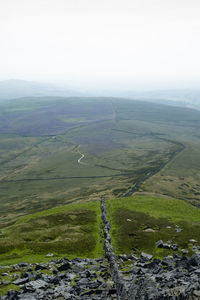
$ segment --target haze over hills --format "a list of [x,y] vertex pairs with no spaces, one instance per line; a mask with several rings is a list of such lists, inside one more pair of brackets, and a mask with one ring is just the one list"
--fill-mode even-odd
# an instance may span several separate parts
[[147,101],[175,106],[179,106],[188,107],[196,109],[200,109],[200,89],[179,89],[181,88],[174,89],[168,88],[170,89],[159,89],[161,88],[156,89],[154,88],[150,89],[145,87],[145,85],[144,84],[143,89],[139,90],[131,89],[130,88],[124,89],[119,90],[121,89],[113,90],[115,89],[107,90],[109,89],[96,92],[95,94],[104,96],[122,97],[130,99]]
[[6,80],[0,81],[0,100],[7,99],[11,99],[23,97],[27,97],[31,96],[31,97],[52,96],[80,96],[82,92],[76,92],[70,89],[59,88],[56,86],[52,84],[47,84],[41,83],[22,80],[16,79],[9,79],[11,80]]
[[158,103],[165,101],[165,104],[182,106],[187,107],[195,108],[196,109],[200,109],[200,90],[196,89],[171,89],[167,90],[162,90],[148,91],[137,94],[137,98],[144,99],[142,100],[147,99],[154,102],[160,102]]
[[16,98],[29,97],[43,97],[48,96],[55,97],[81,97],[95,96],[102,97],[121,97],[137,100],[143,100],[147,101],[175,106],[189,107],[196,109],[200,109],[200,90],[196,89],[169,89],[145,90],[137,91],[129,89],[116,89],[112,88],[108,89],[102,87],[96,88],[87,88],[83,90],[83,88],[77,86],[77,87],[72,88],[66,85],[46,83],[35,82],[17,79],[6,80],[0,81],[0,100],[12,99]]

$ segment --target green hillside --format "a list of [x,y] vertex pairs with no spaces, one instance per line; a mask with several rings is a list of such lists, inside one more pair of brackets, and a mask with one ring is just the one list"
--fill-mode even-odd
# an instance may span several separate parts
[[[199,183],[200,173],[200,157],[199,153],[200,143],[199,135],[200,119],[200,112],[190,109],[172,107],[163,105],[123,99],[107,98],[70,98],[26,98],[0,102],[0,161],[1,165],[0,174],[0,229],[11,237],[11,233],[23,216],[45,211],[57,207],[66,207],[78,202],[86,208],[88,202],[97,203],[102,195],[107,199],[120,198],[129,191],[130,196],[135,192],[134,185],[141,192],[162,194],[188,201],[199,207],[200,195],[200,187]],[[26,234],[22,234],[23,225],[19,225],[17,240],[26,245]],[[40,222],[47,222],[44,238],[39,239],[37,243],[44,243],[45,233],[51,226],[46,219]],[[88,247],[90,255],[94,255],[96,247],[93,242],[93,248]],[[6,251],[1,249],[2,254],[10,250],[8,241],[4,244]],[[41,236],[44,228],[37,227]],[[60,240],[55,237],[56,243],[62,239],[62,230]],[[91,219],[92,223],[97,224],[96,219]],[[34,233],[30,242],[36,239]],[[76,217],[77,227],[79,221]],[[54,233],[49,229],[50,235]]]
[[[112,199],[107,202],[107,209],[111,223],[112,233],[112,243],[116,254],[131,253],[139,254],[143,251],[151,254],[157,257],[163,257],[168,255],[172,255],[177,252],[181,254],[181,250],[186,250],[189,254],[193,254],[192,247],[195,245],[199,245],[200,241],[199,233],[200,229],[200,210],[184,201],[166,197],[145,195],[135,195],[137,196],[120,199]],[[155,243],[160,240],[166,243],[170,240],[170,241],[178,246],[178,250],[176,251],[170,249],[158,248]],[[190,241],[195,239],[195,242]]]
[[38,213],[26,216],[19,219],[16,224],[1,230],[0,239],[0,257],[1,263],[8,264],[22,261],[35,262],[52,260],[52,256],[48,257],[49,253],[53,254],[54,259],[65,256],[70,257],[98,257],[103,255],[103,247],[101,227],[101,217],[99,203],[97,202],[88,202],[86,203],[78,203],[55,208]]

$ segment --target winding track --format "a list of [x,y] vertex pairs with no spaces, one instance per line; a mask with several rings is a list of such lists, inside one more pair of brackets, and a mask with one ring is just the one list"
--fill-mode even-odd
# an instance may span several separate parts
[[84,163],[80,161],[84,158],[85,155],[80,152],[78,153],[82,156],[78,159],[78,163],[80,164],[84,164]]
[[[163,138],[157,137],[157,139],[159,139],[167,141],[177,145],[181,147],[176,151],[172,152],[168,160],[155,169],[138,180],[136,182],[128,191],[121,196],[121,197],[125,197],[129,196],[135,192],[137,191],[144,181],[148,179],[159,172],[179,154],[186,148],[184,144],[171,140]],[[12,180],[6,179],[1,179],[0,182],[18,182],[39,181],[47,181],[56,180],[77,179],[86,179],[86,178],[90,179],[103,178],[120,177],[127,176],[127,173],[122,173],[120,174],[101,175],[91,176],[66,176],[60,177],[40,178],[35,178],[15,179],[10,179]],[[86,156],[80,152],[79,153],[81,156],[78,161],[78,163],[82,164],[86,164],[80,161]]]
[[78,159],[78,163],[81,164],[86,164],[80,161],[86,156],[84,154],[80,152],[79,147],[80,149],[80,144],[78,147],[78,151],[77,152],[82,156]]

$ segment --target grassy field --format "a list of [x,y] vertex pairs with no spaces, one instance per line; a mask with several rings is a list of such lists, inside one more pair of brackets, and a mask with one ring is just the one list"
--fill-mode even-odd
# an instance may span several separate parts
[[[0,245],[0,250],[3,258],[8,259],[7,253],[12,245],[8,243],[13,238],[12,233],[16,230],[17,234],[14,248],[18,249],[16,259],[26,257],[25,245],[30,245],[37,238],[33,232],[32,241],[26,241],[26,235],[22,231],[31,224],[29,220],[22,224],[17,222],[24,216],[45,211],[57,207],[63,208],[67,215],[66,204],[69,208],[75,203],[86,205],[84,209],[77,212],[76,225],[77,231],[79,222],[82,218],[86,220],[85,229],[90,224],[99,224],[87,209],[87,203],[98,203],[101,196],[111,199],[115,197],[120,197],[139,181],[168,161],[175,152],[184,146],[184,150],[171,160],[162,170],[146,181],[140,187],[140,191],[148,193],[156,193],[169,195],[175,198],[184,199],[198,206],[200,202],[200,137],[198,133],[200,128],[200,112],[194,110],[122,99],[106,98],[55,98],[27,98],[9,101],[0,103],[0,165],[0,229],[3,233],[1,241],[8,239],[6,243]],[[47,224],[40,232],[41,239],[36,242],[41,245],[37,249],[46,249],[41,232],[48,233],[53,237],[56,231],[51,228],[52,223],[47,217],[40,221]],[[154,222],[151,218],[159,219],[155,216],[146,216],[147,211],[140,211],[140,216],[130,215],[130,218],[142,219],[149,218]],[[128,208],[124,208],[125,218],[130,219],[126,215],[135,213]],[[90,252],[83,254],[93,256],[96,250],[87,246]],[[64,218],[67,226],[71,226],[69,217]],[[17,247],[17,240],[24,246]],[[39,231],[39,225],[35,224],[35,228]],[[52,248],[57,247],[53,241]],[[148,233],[140,232],[141,236]],[[80,163],[79,158],[84,155]]]
[[[181,249],[187,250],[189,254],[192,254],[192,245],[200,245],[200,239],[199,235],[200,227],[200,210],[189,204],[184,201],[166,197],[151,196],[145,195],[134,195],[136,196],[120,199],[112,199],[107,201],[107,208],[111,224],[112,230],[111,234],[113,247],[116,254],[131,253],[135,253],[139,254],[143,251],[152,254],[156,257],[161,257],[174,254],[176,251],[156,247],[156,242],[160,240],[166,242],[169,240],[178,245],[178,252],[181,253]],[[176,232],[176,228],[181,228],[182,232]],[[194,243],[189,241],[193,239],[197,241]]]
[[[7,120],[4,123],[4,115],[0,117],[4,125],[0,130],[0,160],[1,164],[0,177],[0,228],[13,224],[23,215],[78,201],[98,200],[100,196],[112,197],[121,195],[140,178],[166,161],[171,153],[176,150],[177,146],[167,140],[166,126],[160,127],[151,122],[136,120],[132,116],[126,113],[132,108],[141,109],[136,102],[125,101],[125,110],[122,116],[121,101],[110,99],[58,99],[23,99],[4,103],[1,108],[7,114]],[[81,164],[77,162],[80,157],[80,152],[85,154]],[[33,121],[34,115],[38,114],[36,127]],[[49,123],[44,126],[43,121],[50,116]],[[59,120],[60,124],[55,131],[55,120]],[[45,135],[46,125],[48,125],[48,131],[49,135]],[[81,119],[83,123],[79,124]],[[26,129],[26,135],[23,134]]]
[[[83,258],[91,257],[89,258],[101,257],[104,255],[103,244],[102,223],[101,219],[100,204],[98,200],[93,202],[79,203],[57,207],[30,215],[23,216],[15,224],[0,231],[0,260],[1,264],[7,266],[6,269],[0,269],[0,281],[3,280],[0,291],[0,296],[4,295],[10,290],[18,290],[19,287],[11,283],[17,278],[12,275],[20,275],[25,271],[20,269],[16,270],[10,265],[25,261],[30,263],[39,262],[45,262],[65,257],[72,258],[78,257]],[[1,275],[6,272],[8,275]],[[38,272],[46,272],[41,270]]]
[[[115,144],[117,139],[124,142],[124,146],[118,148],[113,146],[109,141],[100,147],[94,143],[90,147],[88,140],[80,146],[79,150],[84,154],[83,164],[78,164],[78,159],[81,157],[77,150],[78,140],[72,146],[71,142],[65,144],[65,138],[67,141],[67,136],[61,136],[59,142],[55,139],[44,142],[24,153],[16,159],[11,160],[2,167],[2,175],[0,183],[0,193],[1,199],[0,206],[1,210],[0,223],[5,225],[15,221],[21,215],[61,205],[78,200],[98,199],[102,195],[111,196],[116,194],[120,194],[120,189],[125,190],[138,178],[144,175],[151,169],[156,167],[167,158],[168,154],[173,150],[174,146],[167,142],[151,139],[132,139],[122,140],[121,131],[118,137],[113,130],[115,137]],[[83,138],[83,133],[77,130],[74,134],[74,140],[78,134]],[[102,139],[107,135],[102,133]],[[93,139],[89,136],[92,144]],[[100,128],[98,137],[100,137]],[[95,155],[95,146],[97,150]],[[109,149],[105,149],[107,145]]]
[[0,259],[3,264],[17,263],[23,260],[30,262],[34,262],[51,260],[53,257],[45,257],[49,253],[53,253],[55,259],[56,258],[66,256],[70,258],[79,257],[98,257],[103,255],[103,249],[101,215],[99,202],[92,202],[71,204],[47,210],[20,218],[14,225],[1,230],[0,237]]
[[191,203],[199,207],[200,205],[200,183],[199,185],[200,177],[200,145],[194,141],[190,143],[186,143],[186,149],[174,160],[170,163],[160,172],[146,181],[141,187],[141,190],[146,191],[163,194],[182,199],[185,199]]

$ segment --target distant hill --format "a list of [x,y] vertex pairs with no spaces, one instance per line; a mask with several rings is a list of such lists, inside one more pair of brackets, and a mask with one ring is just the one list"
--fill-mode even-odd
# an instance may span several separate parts
[[162,104],[191,108],[200,110],[200,89],[168,89],[152,90],[148,90],[142,91],[131,89],[115,89],[111,88],[95,90],[91,93],[87,92],[87,96],[110,97],[114,97],[145,101]]
[[178,106],[192,108],[200,110],[200,90],[185,89],[157,90],[143,91],[123,90],[125,91],[111,89],[83,90],[80,87],[74,90],[64,86],[60,87],[52,84],[34,82],[16,79],[11,79],[9,80],[0,81],[0,100],[27,97],[83,97],[87,96],[108,97],[128,98],[130,99],[147,101],[175,106]]
[[52,96],[81,96],[81,93],[70,90],[59,88],[53,85],[49,84],[44,84],[35,82],[31,82],[22,80],[11,79],[9,80],[0,81],[0,100],[9,99],[33,96],[31,97]]
[[157,90],[141,92],[135,92],[127,91],[122,95],[125,97],[140,100],[150,101],[156,103],[168,104],[169,105],[187,107],[196,109],[200,110],[200,90],[184,89],[170,89],[168,90]]

